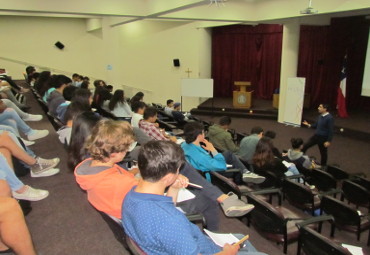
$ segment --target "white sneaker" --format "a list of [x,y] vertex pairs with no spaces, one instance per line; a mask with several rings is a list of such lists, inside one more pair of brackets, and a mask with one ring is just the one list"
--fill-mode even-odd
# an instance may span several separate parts
[[38,177],[46,177],[55,175],[59,173],[60,171],[60,169],[58,168],[52,168],[38,173],[34,173],[31,169],[30,173],[31,177],[37,178]]
[[259,184],[265,181],[265,177],[261,176],[258,175],[252,172],[247,172],[243,174],[243,178],[242,176],[244,182],[248,182],[252,183]]
[[55,167],[60,161],[60,159],[59,158],[49,159],[45,159],[38,157],[36,159],[36,164],[32,165],[31,168],[31,172],[36,175],[39,175],[50,169]]
[[35,142],[26,140],[21,138],[21,139],[25,146],[30,146],[34,144],[35,144]]
[[24,121],[38,121],[42,120],[43,116],[42,115],[38,115],[28,114],[27,117],[23,118]]
[[34,130],[30,133],[32,134],[27,135],[29,141],[30,140],[32,141],[35,140],[45,137],[49,134],[49,131],[47,130]]
[[18,193],[14,191],[13,190],[12,194],[15,199],[21,200],[36,201],[37,201],[41,200],[45,198],[49,195],[49,192],[47,190],[35,189],[27,185],[26,184],[27,190],[22,193]]

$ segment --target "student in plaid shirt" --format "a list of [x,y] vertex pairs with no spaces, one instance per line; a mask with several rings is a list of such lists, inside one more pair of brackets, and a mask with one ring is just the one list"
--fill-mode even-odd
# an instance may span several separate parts
[[164,131],[159,129],[157,122],[156,124],[157,116],[157,110],[153,107],[147,107],[143,115],[143,119],[139,121],[139,128],[143,130],[147,135],[155,140],[170,140],[174,142],[176,142],[176,137],[172,136],[168,136]]

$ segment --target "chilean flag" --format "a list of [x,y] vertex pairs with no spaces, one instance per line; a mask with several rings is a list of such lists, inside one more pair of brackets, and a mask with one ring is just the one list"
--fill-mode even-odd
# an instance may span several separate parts
[[337,106],[338,116],[342,118],[348,118],[349,116],[347,112],[346,105],[346,87],[347,69],[346,71],[347,65],[347,55],[345,55],[343,63],[343,65],[341,73],[341,79],[340,84],[338,88],[337,95]]

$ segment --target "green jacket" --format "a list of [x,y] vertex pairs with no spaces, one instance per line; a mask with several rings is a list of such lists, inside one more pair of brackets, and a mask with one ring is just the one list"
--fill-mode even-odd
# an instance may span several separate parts
[[239,148],[236,146],[234,142],[230,133],[216,124],[209,127],[208,136],[211,143],[217,148],[222,150],[223,151],[228,151],[237,152]]

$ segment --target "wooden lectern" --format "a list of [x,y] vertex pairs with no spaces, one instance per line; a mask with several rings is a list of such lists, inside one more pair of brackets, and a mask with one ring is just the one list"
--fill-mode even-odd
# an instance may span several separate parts
[[233,106],[236,108],[247,108],[247,109],[251,108],[252,104],[252,92],[248,92],[247,90],[247,86],[251,86],[251,82],[243,81],[235,81],[234,84],[235,86],[239,87],[239,90],[235,91],[233,91]]

